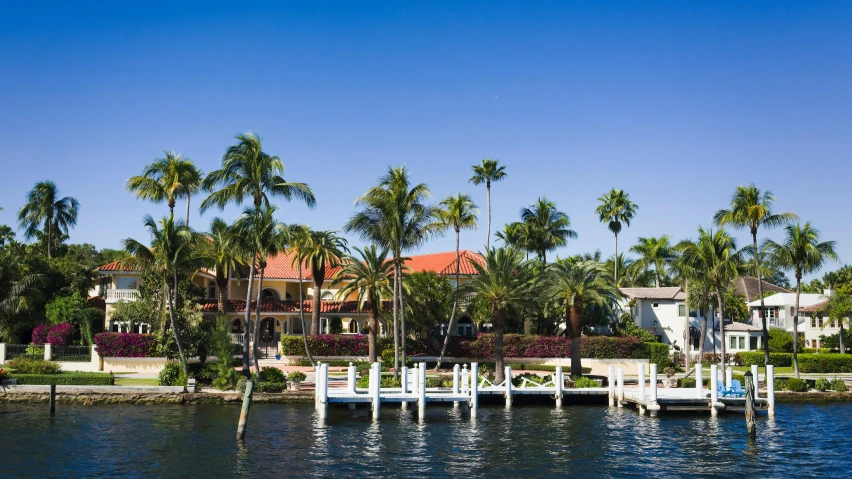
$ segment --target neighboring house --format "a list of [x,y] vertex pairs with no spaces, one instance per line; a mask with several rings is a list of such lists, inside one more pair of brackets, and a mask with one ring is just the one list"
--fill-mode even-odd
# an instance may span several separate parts
[[[338,298],[342,283],[332,283],[340,268],[327,268],[325,282],[321,291],[315,293],[310,268],[303,264],[301,279],[291,251],[268,257],[264,274],[261,304],[260,342],[274,342],[280,339],[281,334],[301,334],[300,307],[304,310],[306,320],[310,321],[313,305],[311,298],[318,293],[321,299],[321,332],[328,333],[331,319],[340,317],[344,334],[359,334],[365,329],[368,320],[366,311],[359,311],[356,293],[344,298]],[[138,296],[138,285],[141,280],[140,272],[124,270],[117,261],[99,268],[102,283],[95,295],[105,298],[107,305],[106,329],[121,332],[121,325],[115,324],[110,320],[111,305],[120,300],[134,301]],[[233,273],[229,281],[227,305],[232,334],[239,335],[245,332],[244,320],[248,283],[247,270]],[[432,271],[447,278],[455,285],[455,252],[450,252],[411,256],[406,263],[409,272]],[[207,298],[201,305],[202,313],[211,316],[218,314],[218,289],[215,282],[215,272],[200,271],[193,276],[193,282],[206,288]],[[475,270],[468,261],[482,261],[481,255],[466,250],[461,252],[460,283],[466,282],[475,274]],[[460,321],[459,334],[466,334],[472,324],[469,318],[464,322]],[[260,278],[256,276],[252,289],[255,297]],[[380,334],[384,334],[386,325],[380,320]],[[252,320],[256,312],[255,301],[252,301]],[[303,290],[304,300],[299,302],[300,286]],[[385,302],[383,308],[390,311],[390,302]]]
[[[839,324],[835,321],[830,321],[819,313],[833,293],[833,290],[827,290],[822,294],[812,294],[804,293],[800,294],[799,303],[800,309],[799,313],[798,332],[800,339],[804,340],[805,347],[812,348],[823,347],[819,336],[839,333]],[[762,318],[767,318],[767,326],[782,328],[792,335],[795,315],[795,293],[786,292],[774,294],[764,298],[765,308],[762,315],[760,312],[760,301],[756,300],[748,303],[751,320],[754,325],[760,327]]]
[[[685,301],[686,295],[680,287],[619,288],[626,298],[621,305],[622,311],[629,311],[633,314],[636,325],[656,336],[660,342],[678,347],[682,351],[685,344],[685,334],[687,310]],[[699,316],[698,311],[689,311],[690,343],[690,351],[697,352],[700,342],[700,333],[704,318]],[[712,351],[713,342],[711,328],[708,324],[707,338],[705,342],[705,351]]]

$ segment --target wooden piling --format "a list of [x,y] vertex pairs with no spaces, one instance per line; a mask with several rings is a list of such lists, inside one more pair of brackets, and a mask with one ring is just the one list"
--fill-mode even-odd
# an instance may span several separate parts
[[751,371],[745,373],[745,418],[748,436],[751,440],[756,438],[756,427],[754,417],[755,412],[754,409],[754,392],[755,388]]
[[50,388],[50,392],[49,405],[50,415],[55,415],[56,393],[56,385],[51,383]]
[[238,424],[237,435],[237,440],[244,440],[245,434],[245,428],[252,400],[254,382],[250,379],[246,381],[246,387]]

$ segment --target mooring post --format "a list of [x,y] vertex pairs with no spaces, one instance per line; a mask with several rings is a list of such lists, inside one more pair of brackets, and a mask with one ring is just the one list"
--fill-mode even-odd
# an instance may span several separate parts
[[645,391],[645,367],[644,363],[640,363],[637,367],[638,381],[638,392],[637,396],[640,402],[644,402],[646,400]]
[[470,411],[471,417],[475,417],[478,406],[478,363],[471,363],[471,368],[470,375],[471,379],[470,396]]
[[49,403],[50,415],[55,415],[56,392],[56,384],[50,384],[50,396]]
[[697,392],[699,397],[703,397],[703,379],[702,375],[703,371],[703,365],[699,362],[695,367],[695,388]]
[[376,362],[372,366],[370,372],[370,392],[372,400],[372,415],[373,419],[379,419],[381,401],[380,396],[381,374],[380,363]]
[[725,371],[725,388],[727,389],[731,389],[732,385],[732,369],[731,367],[727,367]]
[[650,368],[649,395],[648,402],[653,403],[657,403],[657,364],[650,364]]
[[352,394],[356,393],[356,367],[350,361],[347,373],[348,373],[347,379],[347,383],[348,389]]
[[775,400],[774,377],[774,365],[766,365],[766,376],[765,381],[767,393],[767,403],[768,407],[767,411],[769,416],[774,416],[775,412]]
[[751,371],[753,376],[754,386],[754,398],[757,399],[759,398],[759,383],[758,366],[755,364],[751,366]]
[[563,403],[563,390],[564,382],[563,375],[562,366],[556,366],[554,376],[554,383],[556,398],[556,407],[562,407]]
[[418,376],[419,374],[418,387],[419,385],[418,394],[418,404],[420,418],[425,416],[426,400],[426,367],[425,363],[419,363]]
[[461,372],[461,392],[465,393],[469,391],[470,382],[469,381],[469,372],[467,368],[468,367],[465,363]]
[[617,403],[619,408],[623,407],[624,401],[624,372],[622,367],[617,370]]
[[314,371],[315,377],[315,411],[319,411],[319,404],[320,386],[319,388],[320,378],[321,362],[318,361],[315,365],[315,373]]
[[615,369],[613,365],[609,366],[608,385],[608,392],[609,406],[611,407],[615,405]]
[[511,371],[512,371],[510,366],[506,366],[504,369],[505,381],[505,394],[504,392],[506,403],[506,407],[510,407],[512,402],[512,378]]
[[319,416],[321,418],[327,417],[328,405],[328,364],[322,364],[320,371],[322,380],[321,383],[320,395]]
[[748,435],[750,439],[754,439],[756,436],[756,427],[754,417],[754,395],[755,387],[752,374],[750,371],[745,373],[745,417]]
[[711,398],[710,409],[712,417],[717,415],[716,405],[718,401],[718,366],[714,364],[711,365],[710,382],[710,392]]
[[[407,395],[409,392],[408,388],[410,376],[408,375],[410,374],[407,366],[403,366],[400,368],[401,372],[400,379],[401,377],[401,392],[403,396]],[[401,409],[407,409],[408,402],[404,399],[400,404]]]
[[237,433],[237,440],[243,440],[245,436],[245,428],[252,400],[253,386],[254,386],[253,381],[250,379],[246,381],[246,387],[239,419]]
[[[459,378],[460,380],[460,369],[458,364],[455,364],[453,368],[452,385],[452,392],[454,396],[458,396],[460,391]],[[453,402],[453,408],[458,408],[459,404],[457,400]]]

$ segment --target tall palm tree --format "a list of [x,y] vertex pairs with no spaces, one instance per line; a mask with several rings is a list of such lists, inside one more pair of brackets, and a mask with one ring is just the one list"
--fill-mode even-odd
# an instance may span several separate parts
[[614,272],[616,269],[622,273],[616,282],[617,287],[648,287],[654,283],[654,274],[637,261],[631,258],[627,257],[623,253],[614,258],[609,258],[605,263],[608,273],[614,276]]
[[571,224],[568,215],[558,210],[553,202],[544,197],[540,197],[534,204],[527,208],[523,208],[520,213],[522,222],[528,225],[532,246],[542,263],[546,265],[546,255],[548,251],[552,251],[567,244],[568,239],[577,239],[577,233],[570,228]]
[[500,181],[506,177],[505,166],[499,165],[499,160],[485,159],[481,160],[481,163],[472,167],[474,174],[468,181],[476,186],[485,182],[487,194],[487,212],[488,216],[487,221],[487,228],[486,249],[490,249],[491,223],[491,187],[492,183]]
[[412,185],[405,167],[392,167],[379,180],[379,184],[371,188],[356,201],[356,206],[361,206],[362,210],[354,214],[344,227],[344,231],[357,233],[363,238],[390,250],[394,264],[394,278],[393,311],[394,325],[395,373],[399,370],[400,354],[404,364],[406,353],[406,339],[404,313],[402,305],[402,278],[404,263],[403,252],[417,248],[436,233],[438,229],[433,222],[437,208],[426,203],[431,194],[428,186],[423,183]]
[[252,133],[236,135],[238,143],[228,148],[222,159],[222,168],[211,172],[206,176],[202,184],[203,188],[211,193],[202,203],[200,209],[202,213],[212,206],[217,206],[220,210],[230,203],[241,205],[246,198],[251,198],[255,208],[259,209],[263,203],[268,205],[271,197],[280,197],[289,201],[295,198],[303,201],[311,208],[315,207],[316,201],[310,187],[304,183],[288,182],[283,178],[284,170],[284,162],[277,156],[269,155],[262,150],[261,139]]
[[340,261],[348,254],[347,241],[339,236],[333,231],[309,231],[306,243],[300,247],[299,261],[309,265],[313,282],[311,334],[315,335],[320,334],[320,316],[322,287],[329,269],[338,266]]
[[200,190],[202,182],[202,172],[196,168],[192,161],[173,151],[164,151],[164,156],[145,166],[142,175],[134,176],[127,180],[126,189],[134,194],[139,198],[157,203],[166,202],[169,208],[170,215],[174,216],[174,210],[177,199],[186,198],[186,224],[189,225],[190,205],[191,196]]
[[209,237],[209,252],[215,264],[215,280],[217,287],[217,302],[219,314],[226,314],[228,306],[228,290],[230,278],[240,262],[244,261],[240,254],[240,250],[234,228],[220,218],[216,217],[211,221]]
[[464,229],[475,229],[477,225],[477,217],[478,209],[469,195],[459,193],[450,196],[441,201],[437,213],[439,228],[446,229],[451,229],[455,232],[456,246],[455,279],[455,296],[447,331],[439,358],[435,370],[439,369],[449,343],[450,336],[454,334],[457,320],[456,315],[458,300],[458,294],[460,282],[460,232]]
[[846,353],[844,337],[845,324],[849,321],[849,316],[852,311],[852,295],[841,291],[837,291],[831,296],[823,307],[820,313],[830,319],[838,322],[839,326],[839,349],[841,355]]
[[148,214],[144,219],[144,224],[151,237],[150,247],[136,240],[129,238],[124,240],[124,248],[131,256],[124,261],[130,266],[155,273],[163,279],[164,295],[168,298],[170,323],[178,350],[184,374],[187,373],[186,357],[175,314],[178,298],[177,290],[180,277],[194,272],[202,266],[206,266],[209,260],[202,250],[200,235],[194,232],[181,221],[175,221],[173,217],[167,217],[157,222]]
[[79,209],[79,202],[73,197],[59,197],[59,191],[55,183],[51,181],[42,181],[37,183],[28,194],[26,204],[19,210],[18,217],[19,223],[27,239],[34,237],[39,230],[46,236],[46,247],[48,259],[52,257],[53,240],[61,240],[63,234],[67,235],[69,228],[76,226]]
[[306,248],[310,237],[310,229],[304,225],[293,224],[288,226],[289,247],[292,254],[291,258],[292,260],[291,265],[296,264],[298,269],[299,283],[299,297],[298,301],[302,335],[306,355],[312,366],[314,366],[314,362],[307,339],[308,329],[304,314],[304,304],[305,300],[304,285],[303,264],[304,264],[302,251]]
[[[610,231],[613,232],[615,240],[615,250],[614,257],[618,258],[618,236],[622,229],[622,223],[629,226],[632,219],[638,210],[638,206],[630,200],[629,194],[624,192],[624,190],[613,189],[599,198],[600,205],[595,209],[599,216],[600,221],[607,223]],[[618,262],[614,262],[614,281],[618,285]]]
[[503,338],[506,318],[510,307],[522,307],[531,303],[531,293],[535,288],[537,280],[533,263],[525,260],[523,252],[512,248],[505,247],[488,250],[484,256],[484,263],[468,260],[476,272],[476,276],[461,287],[461,292],[475,294],[486,301],[490,309],[492,326],[495,337],[496,382],[499,383],[506,379],[504,373],[504,355]]
[[[737,229],[748,228],[752,238],[754,253],[758,252],[757,234],[760,227],[772,228],[785,225],[797,220],[798,216],[790,212],[774,213],[773,209],[775,200],[774,194],[770,191],[762,191],[752,184],[747,186],[738,186],[732,197],[730,209],[721,209],[713,216],[717,226],[722,227],[729,225]],[[765,307],[762,282],[763,277],[760,260],[760,254],[753,254],[754,264],[754,274],[758,280],[758,292],[760,300],[760,313],[762,328],[763,346],[766,365],[770,364],[769,355],[769,338],[767,322],[765,316]]]
[[[741,253],[737,250],[735,240],[723,230],[713,231],[699,228],[698,242],[684,244],[681,250],[680,264],[687,276],[701,278],[710,284],[717,300],[720,326],[721,344],[721,365],[724,371],[725,363],[725,357],[724,298],[724,294],[730,286],[730,282],[738,276],[741,271]],[[715,339],[715,324],[712,332]]]
[[366,247],[362,250],[357,247],[353,249],[359,254],[360,258],[350,256],[343,262],[343,266],[336,276],[334,282],[347,281],[344,287],[339,291],[338,295],[344,298],[355,291],[358,295],[357,304],[360,312],[366,306],[369,320],[368,336],[369,340],[369,361],[373,364],[377,359],[376,342],[379,328],[378,319],[381,313],[383,300],[392,296],[393,290],[391,279],[394,273],[394,265],[392,261],[388,261],[388,248],[379,249],[374,245]]
[[571,340],[571,375],[582,375],[580,349],[580,339],[584,325],[584,311],[587,306],[595,306],[610,313],[616,301],[623,296],[615,284],[612,277],[607,274],[605,267],[602,263],[592,260],[583,260],[579,261],[558,261],[548,266],[545,275],[543,289],[546,298],[557,300],[564,308],[567,335]]
[[505,225],[503,231],[496,232],[496,237],[502,241],[505,246],[514,248],[526,252],[528,257],[528,252],[535,252],[534,241],[534,235],[531,224],[519,222],[513,222]]
[[809,221],[803,225],[797,224],[785,226],[785,240],[780,244],[770,240],[765,241],[765,248],[774,264],[793,272],[796,282],[795,318],[793,325],[793,360],[794,370],[797,378],[799,377],[798,358],[798,328],[801,285],[802,276],[818,271],[827,261],[836,261],[838,256],[834,249],[836,242],[832,241],[819,242],[819,231],[811,226]]
[[675,259],[675,250],[670,241],[671,237],[667,235],[659,237],[639,238],[637,244],[630,248],[630,251],[639,255],[637,262],[643,269],[648,270],[653,266],[654,270],[654,279],[655,287],[661,287],[662,283],[662,277],[666,276],[667,266]]

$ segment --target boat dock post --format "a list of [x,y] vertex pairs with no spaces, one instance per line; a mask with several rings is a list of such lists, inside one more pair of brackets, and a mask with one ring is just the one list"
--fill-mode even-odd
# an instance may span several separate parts
[[659,409],[659,406],[657,402],[657,397],[658,393],[657,389],[657,364],[650,364],[650,375],[649,392],[647,399],[648,404],[647,409],[652,417],[656,416]]
[[718,412],[717,408],[719,404],[723,407],[725,406],[718,402],[718,366],[714,364],[711,365],[710,380],[710,392],[711,396],[710,407],[711,416],[717,416]]
[[356,393],[356,367],[350,361],[347,373],[347,387],[348,391],[354,394]]
[[610,407],[615,406],[615,370],[614,366],[609,366],[608,385],[608,403]]
[[624,372],[622,367],[617,370],[617,403],[619,408],[623,407],[625,403],[624,388]]
[[478,405],[478,363],[473,362],[475,363],[471,363],[471,367],[470,376],[471,380],[470,395],[470,414],[472,418],[475,418],[476,416]]
[[754,387],[754,399],[759,399],[759,383],[758,366],[755,364],[751,366],[751,372],[753,377]]
[[510,366],[506,366],[504,369],[505,381],[505,397],[506,407],[511,407],[512,401],[512,371]]
[[645,404],[646,397],[645,392],[645,367],[644,363],[640,363],[637,367],[638,381],[638,401],[637,406],[640,415],[644,415],[646,411]]
[[[401,374],[400,373],[401,387],[401,391],[403,395],[408,394],[408,385],[410,377],[409,371],[407,366],[403,366],[400,368]],[[406,410],[407,408],[407,401],[402,401],[400,405],[401,409]]]
[[775,401],[774,378],[774,365],[767,365],[766,368],[766,378],[765,378],[767,394],[768,414],[770,416],[774,416],[775,412]]
[[376,420],[379,419],[380,413],[381,398],[380,396],[381,374],[380,363],[374,362],[370,370],[370,375],[369,384],[372,403],[372,418]]
[[[460,378],[460,369],[458,364],[455,364],[453,368],[452,387],[452,391],[454,395],[460,395],[460,386],[459,382]],[[458,401],[453,401],[453,407],[457,409],[459,405]]]
[[425,363],[419,363],[417,373],[418,381],[417,379],[418,405],[419,416],[422,418],[425,416],[426,398],[426,367]]
[[328,409],[328,364],[322,364],[320,367],[320,380],[317,385],[318,396],[319,398],[319,418],[326,418]]
[[694,368],[695,372],[695,388],[698,393],[699,397],[703,396],[703,384],[702,369],[702,365],[700,361],[699,361]]
[[555,391],[556,399],[556,407],[561,408],[563,405],[563,390],[564,382],[563,375],[562,366],[556,366],[554,375],[553,379]]

